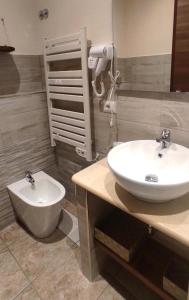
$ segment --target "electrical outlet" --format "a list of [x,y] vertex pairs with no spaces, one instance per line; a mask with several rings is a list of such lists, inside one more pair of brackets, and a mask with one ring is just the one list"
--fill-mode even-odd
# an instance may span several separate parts
[[107,113],[116,113],[117,112],[116,107],[116,102],[114,101],[106,101],[104,105],[104,112]]
[[86,150],[76,147],[76,152],[79,156],[84,157],[86,156]]

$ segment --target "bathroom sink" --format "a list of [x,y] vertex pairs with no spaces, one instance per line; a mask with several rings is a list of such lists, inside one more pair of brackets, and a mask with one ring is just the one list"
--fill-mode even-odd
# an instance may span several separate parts
[[115,177],[117,182],[126,190],[140,199],[143,200],[156,203],[168,201],[180,197],[188,192],[189,192],[189,149],[180,145],[172,143],[167,148],[163,149],[160,144],[153,140],[137,140],[121,144],[122,145],[117,146],[110,151],[107,158],[108,164]]

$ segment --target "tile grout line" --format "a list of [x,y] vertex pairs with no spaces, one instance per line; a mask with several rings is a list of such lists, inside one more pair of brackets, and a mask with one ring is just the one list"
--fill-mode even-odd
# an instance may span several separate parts
[[11,255],[13,259],[16,263],[18,267],[23,274],[25,278],[27,281],[27,282],[26,286],[22,289],[21,289],[20,293],[19,291],[17,295],[16,293],[16,297],[15,295],[11,300],[13,300],[20,294],[31,284],[27,277],[22,269],[20,265],[12,253],[8,247],[7,245],[7,249],[6,253],[7,252]]
[[[12,242],[8,245],[3,241],[4,246],[5,244],[5,248],[4,250],[10,254],[16,263],[18,267],[18,268],[23,274],[26,280],[27,281],[25,286],[17,293],[19,294],[17,294],[10,299],[12,300],[16,300],[17,297],[22,294],[24,290],[31,286],[39,298],[40,300],[44,300],[38,292],[33,285],[33,281],[37,279],[38,278],[38,274],[34,277],[36,278],[31,279],[27,276],[25,272],[17,259],[14,254],[11,250],[10,247],[15,243],[14,241]],[[71,247],[76,248],[74,247],[80,248],[77,244],[77,243],[73,241],[66,235],[67,239],[71,241],[72,245]],[[26,237],[23,239],[27,241],[27,237]],[[61,229],[60,231],[57,227],[57,231],[58,229],[61,233]]]
[[[11,246],[16,242],[14,241],[13,241],[8,244],[1,238],[1,239],[9,251],[11,252],[12,251],[8,248]],[[23,240],[27,239],[27,237],[24,237]],[[13,224],[12,222],[11,226]]]
[[30,285],[36,293],[40,300],[42,300],[42,299],[34,287],[30,281],[27,286],[20,291],[16,296],[11,299],[12,300],[16,300],[17,297],[22,294],[24,290],[26,290]]
[[35,288],[32,283],[31,281],[31,285],[33,289],[36,293],[40,300],[44,300],[43,299],[36,289]]
[[5,242],[0,238],[1,242],[2,240],[3,246],[3,247],[0,252],[0,255],[5,252],[8,251],[9,251],[9,250]]
[[23,269],[20,265],[17,259],[9,248],[8,249],[8,250],[11,255],[16,262],[20,269],[23,273],[25,277],[28,281],[30,284],[31,282],[31,281],[28,277]]
[[28,282],[28,284],[20,291],[12,298],[11,299],[11,300],[15,300],[22,292],[30,286],[30,282]]
[[[33,281],[37,279],[38,276],[34,276],[36,277],[32,279],[32,280],[28,278],[28,277],[23,269],[20,265],[18,261],[10,249],[7,246],[8,251],[16,262],[18,266],[24,275],[28,282],[28,285],[21,290],[22,291],[18,293],[15,297],[10,300],[12,300],[16,299],[16,297],[20,295],[30,284],[35,291],[40,299],[41,300],[42,300],[41,296],[40,296],[35,288],[32,283],[33,283]],[[13,244],[12,242],[11,244]]]
[[[40,274],[36,274],[34,278],[31,279],[28,277],[23,269],[15,256],[12,252],[10,248],[9,250],[9,246],[14,244],[16,242],[12,242],[10,245],[6,245],[7,249],[7,250],[16,262],[18,266],[24,275],[27,281],[28,281],[28,285],[27,285],[13,298],[10,300],[15,300],[17,296],[21,294],[30,284],[38,296],[40,300],[43,300],[38,292],[33,285],[33,282],[37,279]],[[75,247],[79,247],[80,248],[77,244],[78,243],[76,243],[69,238],[68,235],[65,235],[73,244],[74,249]],[[27,237],[25,237],[24,240],[27,240]],[[57,231],[58,229],[61,233],[61,230],[57,228]]]
[[15,260],[21,270],[26,278],[29,282],[30,284],[34,283],[32,282],[37,279],[40,274],[36,274],[34,277],[35,278],[30,279],[23,269],[19,263],[17,259],[14,255],[10,249],[8,249],[8,250],[12,256]]
[[105,287],[97,298],[96,300],[99,300],[102,295],[104,294],[105,290],[109,287],[109,283],[106,281],[107,282],[107,286]]

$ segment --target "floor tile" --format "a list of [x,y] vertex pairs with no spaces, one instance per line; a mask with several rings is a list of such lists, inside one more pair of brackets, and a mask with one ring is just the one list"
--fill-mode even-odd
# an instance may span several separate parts
[[47,269],[38,277],[32,282],[39,295],[43,299],[60,300],[64,299],[65,300],[77,299],[78,300],[82,299],[89,300],[96,300],[107,286],[107,282],[102,279],[92,283],[85,278],[80,270],[80,266],[79,257],[80,257],[79,248],[72,249],[72,255],[64,262],[59,261],[59,264],[53,265],[49,265]]
[[29,286],[24,289],[14,300],[40,300],[40,299],[36,292],[30,284]]
[[5,244],[0,237],[0,253],[1,253],[5,251],[6,251],[7,248]]
[[13,297],[23,290],[28,284],[28,282],[26,278],[15,260],[12,256],[8,251],[7,251],[0,254],[0,299],[3,300],[8,300],[13,299]]
[[99,277],[95,282],[89,282],[82,274],[80,266],[80,248],[61,232],[57,229],[53,235],[48,238],[42,240],[36,239],[30,235],[16,223],[15,223],[0,232],[0,300],[64,300],[84,300],[121,300],[125,299],[129,300],[140,299],[141,294],[145,295],[145,299],[156,300],[158,298],[148,291],[121,268],[117,268],[108,261],[108,269],[114,268],[116,279],[128,291],[125,298],[103,279]]
[[114,288],[109,285],[103,292],[99,298],[97,299],[102,300],[123,300],[127,298],[122,297]]
[[27,232],[18,224],[15,221],[14,223],[8,226],[0,232],[0,237],[7,246],[8,246],[16,242],[20,242],[18,241],[23,240],[25,239],[30,237],[29,236]]
[[67,260],[71,254],[71,248],[75,245],[68,240],[63,233],[58,230],[50,237],[42,240],[37,240],[33,238],[25,239],[20,239],[20,241],[13,243],[8,247],[10,251],[16,259],[22,269],[29,280],[34,280],[43,270],[47,268],[50,262],[51,262],[55,265],[59,263],[59,261],[63,262]]
[[79,233],[78,222],[78,218],[76,217],[71,213],[65,209],[63,209],[63,217],[59,224],[58,228],[74,242],[77,243],[79,240]]
[[72,203],[71,201],[64,199],[63,206],[61,206],[76,217],[78,216],[77,211],[77,206]]

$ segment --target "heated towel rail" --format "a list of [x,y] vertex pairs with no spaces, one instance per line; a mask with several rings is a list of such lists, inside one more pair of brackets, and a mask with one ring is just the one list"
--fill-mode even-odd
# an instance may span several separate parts
[[[73,146],[76,148],[76,152],[81,156],[85,157],[87,161],[92,161],[92,155],[91,125],[90,114],[90,103],[89,90],[88,69],[87,62],[88,52],[87,50],[88,44],[86,36],[86,29],[82,28],[79,33],[64,37],[51,40],[45,40],[44,51],[44,58],[48,106],[50,130],[51,142],[51,146],[56,146],[56,140]],[[81,68],[78,70],[67,70],[61,71],[59,67],[57,71],[51,70],[51,63],[60,62],[62,67],[67,60],[81,59]],[[82,112],[58,108],[53,105],[54,100],[62,102],[64,101],[69,102],[78,102],[82,104]]]

